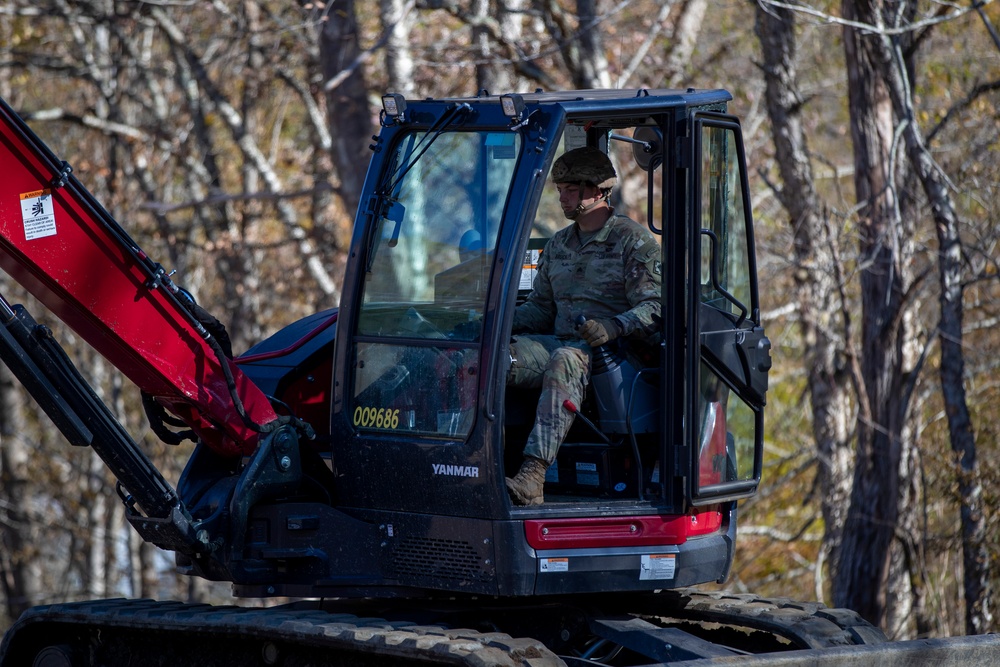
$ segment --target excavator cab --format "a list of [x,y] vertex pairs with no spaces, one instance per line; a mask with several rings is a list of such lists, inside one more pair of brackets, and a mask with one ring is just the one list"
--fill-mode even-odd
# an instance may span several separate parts
[[[323,452],[336,484],[336,510],[378,530],[370,577],[384,587],[456,590],[505,596],[665,588],[724,579],[733,557],[737,500],[755,493],[761,474],[762,415],[770,363],[769,343],[760,324],[750,209],[740,124],[724,111],[730,95],[722,91],[586,91],[415,101],[387,94],[353,237],[335,328],[322,318],[312,322],[325,332],[310,339],[311,357],[291,343],[304,337],[301,325],[249,351],[237,363],[264,390],[292,407],[318,404],[301,398],[304,379],[322,378],[317,390],[330,392],[328,422],[321,425]],[[624,183],[615,205],[649,227],[662,244],[663,318],[658,335],[637,349],[605,351],[609,358],[595,364],[587,398],[546,479],[545,504],[528,509],[511,504],[503,478],[515,474],[539,395],[507,388],[513,311],[529,291],[546,238],[566,224],[547,176],[553,160],[564,151],[586,144],[610,154]],[[268,523],[259,532],[280,545],[284,531]],[[273,351],[293,349],[307,364]],[[236,587],[245,594],[261,594],[258,586]]]

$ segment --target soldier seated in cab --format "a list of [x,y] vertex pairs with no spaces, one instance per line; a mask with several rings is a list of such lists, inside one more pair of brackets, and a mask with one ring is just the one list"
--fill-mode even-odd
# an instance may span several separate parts
[[[545,245],[529,297],[515,310],[509,386],[541,388],[535,421],[524,449],[524,460],[517,475],[505,481],[515,505],[542,505],[544,477],[572,425],[575,415],[563,405],[568,400],[579,407],[591,373],[591,350],[621,337],[645,339],[655,334],[661,311],[661,248],[650,231],[624,215],[616,214],[609,200],[617,175],[608,155],[594,147],[582,147],[565,152],[554,163],[550,173],[559,195],[560,205],[571,224],[557,232]],[[575,324],[582,317],[583,325]]]

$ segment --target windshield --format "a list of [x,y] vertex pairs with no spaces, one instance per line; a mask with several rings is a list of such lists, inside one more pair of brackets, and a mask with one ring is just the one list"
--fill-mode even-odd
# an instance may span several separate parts
[[[469,308],[466,317],[481,315],[490,262],[519,149],[520,137],[516,133],[454,132],[440,135],[417,161],[410,166],[389,196],[393,199],[377,222],[369,263],[371,268],[365,280],[363,324],[359,333],[392,333],[372,318],[377,310],[390,305],[435,305],[450,310]],[[396,164],[409,163],[415,150],[419,150],[423,133],[412,133],[397,145]],[[397,335],[414,335],[413,331],[402,329]],[[453,319],[457,312],[444,317]]]
[[437,134],[429,142],[427,132],[412,132],[395,144],[391,170],[394,182],[387,186],[373,232],[356,333],[354,394],[357,404],[354,424],[360,428],[422,431],[445,436],[464,436],[471,424],[478,368],[478,340],[496,241],[520,148],[520,135],[511,132],[461,131]]

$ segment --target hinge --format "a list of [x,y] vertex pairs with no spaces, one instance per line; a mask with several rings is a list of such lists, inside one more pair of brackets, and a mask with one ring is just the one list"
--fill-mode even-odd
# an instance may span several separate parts
[[72,166],[67,162],[62,160],[59,172],[54,176],[50,182],[50,185],[55,189],[59,189],[65,186],[65,185],[73,171]]

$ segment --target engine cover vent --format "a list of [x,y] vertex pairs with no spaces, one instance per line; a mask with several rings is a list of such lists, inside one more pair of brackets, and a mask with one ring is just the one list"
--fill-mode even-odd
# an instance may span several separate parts
[[471,544],[465,541],[430,538],[408,538],[399,542],[393,550],[391,567],[395,576],[439,577],[443,578],[484,580],[490,577],[483,569],[480,557]]

